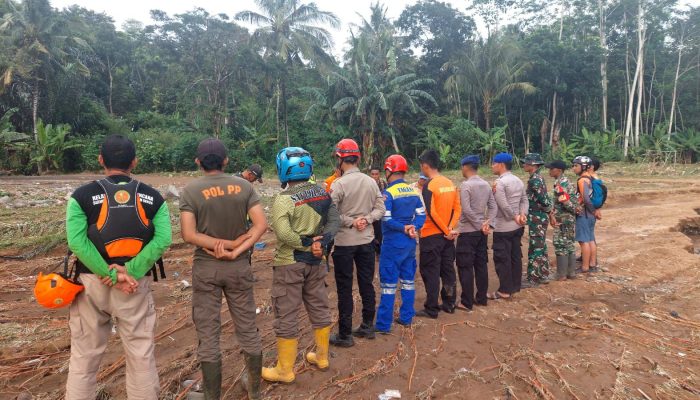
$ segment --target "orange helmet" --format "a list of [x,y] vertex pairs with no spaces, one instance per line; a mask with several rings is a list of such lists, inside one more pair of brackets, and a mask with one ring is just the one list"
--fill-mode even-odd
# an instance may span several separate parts
[[384,164],[384,170],[393,173],[400,172],[404,172],[404,173],[408,171],[408,164],[406,160],[403,156],[396,154],[389,156],[386,160]]
[[358,144],[354,140],[350,139],[343,139],[338,142],[336,146],[335,155],[341,159],[346,157],[355,156],[360,157],[361,155],[360,150]]
[[62,274],[52,273],[44,275],[40,271],[34,289],[34,295],[38,303],[44,307],[52,309],[64,307],[70,304],[79,293],[85,289],[83,285],[74,283],[71,279],[65,278]]

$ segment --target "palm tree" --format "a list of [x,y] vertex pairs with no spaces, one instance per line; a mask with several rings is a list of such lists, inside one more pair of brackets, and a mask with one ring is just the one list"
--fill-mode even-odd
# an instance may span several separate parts
[[396,138],[395,122],[398,116],[425,112],[421,105],[423,101],[437,106],[435,99],[426,91],[419,88],[423,86],[434,84],[433,79],[418,78],[414,73],[400,74],[396,67],[395,58],[390,50],[388,57],[388,71],[374,71],[361,55],[355,62],[352,69],[333,73],[345,95],[333,105],[333,110],[347,115],[351,124],[358,125],[362,132],[363,151],[366,155],[365,160],[370,166],[377,156],[375,149],[376,135],[380,123],[385,123],[395,151],[400,152]]
[[[4,88],[15,84],[30,93],[32,113],[32,127],[35,141],[38,145],[39,138],[37,132],[38,124],[38,111],[40,95],[40,85],[46,74],[47,69],[59,66],[69,71],[73,70],[84,75],[90,73],[86,66],[74,57],[69,57],[66,48],[70,46],[77,47],[90,48],[82,38],[61,35],[61,25],[49,3],[48,0],[26,0],[19,4],[12,1],[6,2],[11,11],[5,14],[0,22],[0,33],[9,33],[11,43],[14,48],[7,67],[2,73],[1,77]],[[38,172],[42,172],[40,163]]]
[[304,116],[305,121],[312,119],[322,124],[327,123],[331,123],[331,129],[335,134],[336,128],[337,112],[333,110],[337,89],[337,85],[331,81],[331,77],[329,75],[326,79],[326,88],[310,87],[304,87],[300,88],[300,92],[309,98],[310,104]]
[[474,50],[462,55],[455,61],[447,63],[442,67],[452,71],[452,75],[447,79],[444,86],[446,91],[459,98],[455,90],[463,90],[475,98],[481,105],[485,121],[485,131],[489,132],[491,128],[491,112],[493,104],[503,96],[514,91],[520,91],[526,94],[533,94],[537,89],[530,83],[519,81],[529,66],[525,63],[518,62],[519,50],[513,42],[500,35],[493,35],[478,44]]
[[251,38],[263,46],[265,57],[269,60],[276,60],[280,65],[284,76],[277,77],[278,87],[278,99],[281,95],[282,103],[283,125],[287,143],[289,145],[289,138],[287,118],[287,99],[286,76],[293,66],[303,64],[305,60],[321,63],[329,61],[330,57],[327,52],[332,48],[333,41],[330,32],[319,25],[326,25],[337,29],[340,25],[340,21],[333,13],[321,10],[312,2],[304,4],[297,0],[256,0],[255,2],[262,12],[248,11],[239,12],[235,18],[242,21],[246,21],[259,26]]

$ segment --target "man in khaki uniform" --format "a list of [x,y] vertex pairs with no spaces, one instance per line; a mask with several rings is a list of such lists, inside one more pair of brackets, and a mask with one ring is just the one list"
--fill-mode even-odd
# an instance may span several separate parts
[[273,303],[275,318],[273,325],[277,339],[278,357],[277,365],[272,368],[263,368],[262,377],[267,381],[290,383],[295,380],[294,369],[299,333],[299,311],[303,302],[314,330],[316,351],[307,353],[306,359],[323,371],[329,367],[328,349],[331,320],[328,295],[325,280],[328,270],[321,263],[323,251],[339,228],[339,218],[337,210],[330,197],[323,188],[309,181],[313,171],[313,162],[309,153],[301,147],[287,147],[277,154],[277,170],[280,181],[288,187],[276,197],[272,206],[271,224],[277,239],[271,295]]
[[[217,139],[206,139],[198,145],[196,162],[204,172],[204,176],[185,186],[180,202],[182,238],[187,242],[196,245],[193,266],[193,318],[199,341],[197,356],[202,369],[205,399],[220,399],[221,385],[221,353],[219,344],[221,327],[220,313],[223,294],[226,298],[238,340],[244,354],[247,370],[245,377],[249,399],[259,399],[260,376],[262,365],[261,340],[255,321],[256,311],[253,290],[254,279],[247,252],[266,230],[267,223],[259,197],[248,181],[222,173],[228,161],[225,145]],[[248,216],[253,224],[246,233]]]
[[[341,347],[350,347],[354,345],[353,336],[374,339],[375,335],[374,323],[376,299],[373,283],[375,272],[375,251],[373,243],[374,237],[372,222],[381,220],[384,216],[385,210],[384,199],[375,181],[359,171],[360,150],[356,142],[350,139],[343,139],[336,145],[336,155],[342,174],[331,186],[331,198],[338,208],[341,220],[341,227],[335,238],[335,248],[332,255],[334,264],[337,289],[339,314],[338,321],[339,333],[330,337],[330,344]],[[352,294],[353,278],[353,263],[357,272],[357,279],[362,302],[362,324],[356,329],[352,331],[353,298]]]
[[65,396],[67,400],[94,400],[97,394],[97,374],[101,360],[111,337],[113,316],[118,319],[117,330],[124,347],[126,363],[126,390],[128,399],[157,400],[160,388],[154,353],[154,338],[156,322],[156,313],[148,276],[154,264],[171,244],[171,230],[169,210],[166,203],[158,191],[131,178],[130,173],[137,163],[135,147],[132,141],[122,135],[113,135],[106,138],[101,147],[99,161],[104,168],[106,177],[82,186],[75,191],[68,202],[66,216],[66,230],[68,246],[78,259],[77,271],[85,288],[70,305],[71,352]]

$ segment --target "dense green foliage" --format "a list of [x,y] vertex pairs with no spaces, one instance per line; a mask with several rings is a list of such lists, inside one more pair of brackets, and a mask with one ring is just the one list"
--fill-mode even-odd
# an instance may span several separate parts
[[[75,6],[61,10],[53,9],[47,0],[0,0],[0,168],[20,173],[68,170],[97,169],[98,142],[109,133],[129,134],[137,143],[141,172],[191,170],[198,140],[215,135],[228,143],[233,171],[255,161],[271,167],[277,149],[289,144],[307,147],[322,166],[330,166],[332,145],[342,137],[353,137],[363,146],[365,167],[379,162],[384,156],[398,151],[412,160],[426,147],[438,148],[447,166],[454,168],[465,153],[480,153],[485,161],[502,149],[521,154],[530,150],[567,159],[584,152],[606,160],[657,161],[673,154],[679,161],[696,162],[700,149],[700,8],[680,7],[677,0],[472,0],[464,11],[435,0],[421,0],[406,7],[396,21],[389,20],[384,5],[373,5],[359,25],[352,25],[348,48],[341,60],[334,59],[331,29],[339,26],[340,18],[305,0],[256,0],[257,9],[214,15],[200,8],[175,16],[153,9],[151,26],[131,21],[117,28],[109,16]],[[518,17],[509,26],[498,26],[506,10]],[[476,20],[486,23],[486,34],[478,34]],[[254,24],[252,31],[242,26],[241,22]]]

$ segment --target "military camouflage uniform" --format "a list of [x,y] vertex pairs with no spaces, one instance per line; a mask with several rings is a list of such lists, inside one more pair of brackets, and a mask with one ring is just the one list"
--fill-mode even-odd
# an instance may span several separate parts
[[529,202],[528,228],[529,232],[528,263],[527,272],[527,277],[529,281],[535,283],[540,282],[549,276],[550,269],[547,251],[546,238],[547,227],[549,223],[548,214],[552,209],[552,202],[547,192],[546,184],[538,169],[536,172],[532,173],[528,181],[526,194]]
[[[558,226],[554,229],[553,240],[556,256],[567,256],[575,251],[575,233],[576,211],[578,203],[576,185],[572,185],[566,176],[562,174],[555,182],[552,195],[554,206],[555,216]],[[568,193],[568,200],[566,197],[563,193]]]

